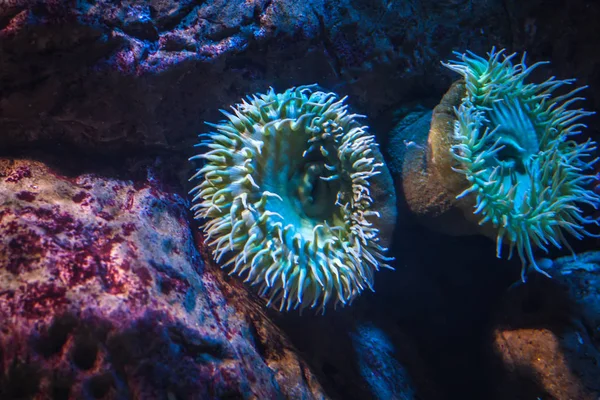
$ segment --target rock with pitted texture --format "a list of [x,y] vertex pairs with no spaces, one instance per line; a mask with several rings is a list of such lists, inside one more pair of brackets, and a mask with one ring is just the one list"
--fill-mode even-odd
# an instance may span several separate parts
[[262,305],[253,301],[243,289],[232,287],[214,266],[203,263],[187,220],[186,201],[167,187],[148,169],[147,179],[133,180],[107,178],[97,174],[67,176],[42,162],[7,158],[0,160],[0,341],[0,399],[30,398],[101,399],[131,398],[142,399],[199,399],[222,398],[266,399],[285,398],[326,398],[312,374],[281,333],[262,313]]

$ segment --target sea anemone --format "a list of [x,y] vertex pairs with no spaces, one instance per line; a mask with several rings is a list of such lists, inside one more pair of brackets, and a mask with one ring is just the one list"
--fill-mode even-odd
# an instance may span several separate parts
[[198,146],[206,146],[209,151],[189,159],[204,159],[206,163],[190,180],[199,178],[202,182],[192,190],[195,218],[207,220],[202,226],[217,263],[227,254],[229,259],[221,266],[231,268],[230,274],[245,276],[245,281],[259,286],[260,295],[268,298],[268,305],[278,305],[279,310],[310,307],[324,310],[330,299],[336,304],[347,305],[366,288],[373,289],[373,274],[381,267],[389,268],[376,224],[380,216],[372,195],[372,181],[385,168],[374,138],[357,120],[362,116],[349,113],[344,98],[317,90],[316,84],[289,89],[282,93],[270,92],[251,96],[232,107],[233,112],[221,111],[227,119],[217,124],[208,124],[216,130],[206,135]]
[[527,67],[524,55],[520,62],[513,64],[514,54],[506,56],[503,51],[492,50],[485,59],[472,53],[458,54],[459,60],[442,64],[463,76],[465,89],[459,105],[455,108],[451,152],[454,162],[453,169],[464,176],[469,186],[457,196],[458,200],[467,199],[480,225],[492,225],[495,231],[498,258],[501,254],[503,242],[509,242],[509,259],[515,248],[523,264],[523,281],[525,277],[527,262],[538,271],[545,273],[536,265],[533,248],[538,248],[547,251],[550,244],[560,249],[563,244],[570,248],[565,237],[565,231],[578,239],[591,234],[586,229],[587,224],[599,222],[584,216],[580,205],[586,204],[595,208],[600,204],[600,196],[589,188],[594,176],[586,173],[596,160],[584,161],[597,148],[591,139],[581,143],[570,139],[586,126],[578,120],[594,113],[569,107],[583,98],[575,96],[585,87],[579,87],[561,95],[553,94],[557,89],[573,84],[574,80],[557,80],[553,77],[539,84],[525,82],[533,70],[544,63],[537,63]]

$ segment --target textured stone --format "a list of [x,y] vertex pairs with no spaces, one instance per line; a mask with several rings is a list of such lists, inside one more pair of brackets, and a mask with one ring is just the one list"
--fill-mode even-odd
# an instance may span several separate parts
[[495,238],[494,230],[486,226],[481,227],[472,212],[473,200],[469,198],[459,200],[455,197],[469,187],[468,183],[461,174],[456,173],[451,169],[456,165],[450,153],[450,147],[454,144],[451,133],[453,128],[454,112],[465,90],[463,81],[454,82],[433,111],[416,110],[404,117],[390,132],[390,143],[387,154],[390,158],[390,169],[395,178],[397,192],[401,199],[399,208],[406,211],[424,225],[433,230],[450,235],[471,235],[481,233],[491,233],[491,237]]
[[600,394],[600,296],[599,292],[600,252],[588,252],[574,257],[570,256],[553,260],[545,259],[539,263],[553,276],[552,280],[537,274],[531,274],[528,283],[515,285],[506,293],[494,322],[491,336],[490,371],[492,384],[496,391],[495,399],[521,399],[540,398],[596,400]]
[[358,299],[353,308],[346,308],[335,313],[329,313],[324,317],[303,316],[301,320],[291,315],[281,315],[274,319],[284,328],[303,353],[307,355],[307,360],[315,371],[319,371],[325,388],[332,398],[348,400],[374,399],[383,400],[394,399],[398,400],[420,398],[433,400],[443,398],[437,383],[432,381],[431,370],[425,363],[414,339],[403,330],[388,322],[397,316],[389,313],[387,321],[382,314],[364,307],[365,303]]
[[[0,3],[0,121],[3,127],[1,145],[20,145],[34,141],[69,144],[95,152],[125,151],[135,149],[187,149],[195,134],[203,130],[202,120],[215,120],[218,108],[226,108],[248,93],[263,92],[272,85],[279,90],[296,85],[316,82],[331,90],[348,95],[358,111],[373,117],[384,114],[401,102],[441,96],[455,76],[440,65],[455,50],[488,51],[492,45],[521,50],[535,38],[535,32],[522,35],[533,23],[519,12],[518,2],[447,0],[376,1],[366,0],[323,1],[218,0],[207,2],[153,0],[116,2],[101,0],[75,2],[19,0]],[[591,83],[584,78],[597,79],[595,70],[582,70],[583,83]],[[573,76],[561,69],[563,60],[556,59],[556,67],[562,75]],[[583,11],[571,5],[568,10],[581,18]],[[544,29],[544,40],[550,42],[553,38],[548,31]],[[536,52],[537,42],[532,59],[547,55]],[[571,42],[578,39],[573,32]]]
[[0,328],[0,398],[94,398],[185,399],[234,398],[258,399],[285,398],[325,398],[320,386],[280,332],[264,315],[260,304],[249,299],[247,292],[226,282],[217,268],[202,262],[189,227],[185,200],[160,183],[150,168],[146,179],[132,181],[87,174],[68,177],[38,161],[2,159],[0,165]]

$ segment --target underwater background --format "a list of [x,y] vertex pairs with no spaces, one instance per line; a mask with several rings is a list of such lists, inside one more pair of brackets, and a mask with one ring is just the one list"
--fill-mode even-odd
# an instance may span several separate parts
[[[0,399],[598,399],[600,395],[600,243],[598,226],[600,193],[598,153],[592,142],[600,138],[600,101],[600,3],[591,1],[344,0],[72,1],[3,0],[0,9]],[[497,188],[500,211],[483,198],[485,188]],[[486,128],[498,140],[470,147]],[[523,207],[539,213],[519,225],[510,223],[526,214]],[[563,84],[543,86],[551,76]],[[493,178],[512,168],[505,181]],[[562,98],[580,85],[588,88]],[[543,201],[525,200],[533,192]],[[507,184],[523,182],[511,192]],[[530,72],[526,67],[548,61]]]

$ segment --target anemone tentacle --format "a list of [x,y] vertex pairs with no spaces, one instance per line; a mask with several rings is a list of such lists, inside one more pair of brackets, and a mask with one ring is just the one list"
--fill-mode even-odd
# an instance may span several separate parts
[[229,257],[222,267],[230,267],[230,274],[245,276],[245,282],[259,286],[259,293],[282,310],[310,307],[324,310],[328,303],[347,305],[366,288],[373,289],[373,273],[393,259],[384,256],[386,249],[379,244],[379,232],[372,222],[379,216],[370,193],[370,182],[383,165],[374,158],[375,138],[357,121],[364,116],[349,113],[344,98],[317,90],[316,84],[289,89],[279,94],[271,88],[268,93],[249,96],[223,113],[227,119],[217,124],[208,124],[216,130],[204,136],[199,146],[207,147],[208,151],[191,158],[204,160],[205,164],[191,179],[201,179],[201,183],[189,192],[194,195],[192,208],[196,218],[206,220],[202,226],[216,261]]
[[591,169],[596,160],[586,161],[596,148],[592,140],[580,143],[569,138],[587,127],[578,120],[595,113],[569,107],[583,98],[576,95],[586,87],[580,87],[558,96],[553,96],[556,90],[574,83],[574,79],[558,80],[553,77],[539,84],[525,82],[532,71],[545,62],[525,66],[525,54],[519,63],[513,64],[514,54],[506,56],[504,52],[492,50],[485,59],[472,53],[455,53],[459,60],[442,64],[463,76],[466,84],[466,93],[461,103],[455,110],[454,144],[451,150],[457,165],[454,169],[465,176],[470,186],[456,197],[476,196],[474,214],[481,214],[480,224],[492,224],[497,230],[497,254],[500,258],[504,240],[508,241],[510,258],[515,248],[523,264],[523,280],[527,263],[543,273],[535,262],[534,247],[547,251],[549,244],[558,248],[568,245],[563,231],[577,238],[592,234],[586,229],[586,225],[599,222],[584,217],[578,204],[586,204],[596,208],[600,205],[600,196],[589,189],[589,185],[596,177],[585,172]]

